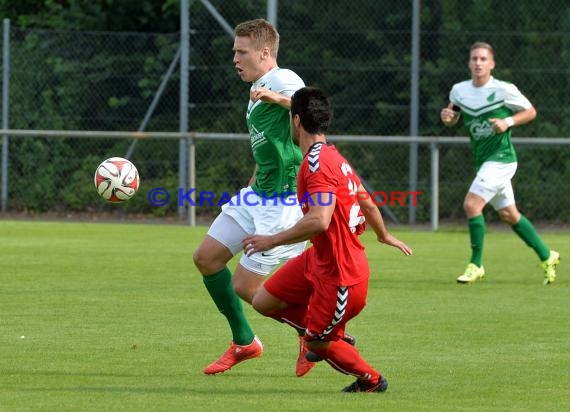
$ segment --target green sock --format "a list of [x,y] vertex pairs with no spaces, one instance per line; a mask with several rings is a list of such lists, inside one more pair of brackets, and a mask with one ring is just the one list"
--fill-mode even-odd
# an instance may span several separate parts
[[530,247],[536,252],[539,257],[541,261],[547,260],[550,254],[550,250],[545,244],[540,237],[536,231],[532,223],[522,214],[520,220],[516,224],[512,226],[513,231]]
[[246,345],[252,342],[254,337],[254,333],[245,316],[241,299],[235,292],[232,283],[232,275],[228,267],[223,267],[225,268],[210,276],[203,276],[203,281],[212,299],[219,310],[227,319],[232,332],[234,343],[238,345]]
[[484,241],[485,233],[485,220],[482,214],[471,218],[468,221],[472,254],[470,262],[480,267],[482,266],[482,258]]

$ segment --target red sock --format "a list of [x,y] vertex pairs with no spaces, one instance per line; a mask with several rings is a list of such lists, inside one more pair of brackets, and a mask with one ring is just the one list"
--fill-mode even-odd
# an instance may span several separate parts
[[356,348],[343,340],[339,340],[329,342],[328,350],[311,350],[321,357],[335,369],[340,372],[349,375],[353,375],[359,379],[367,381],[374,384],[377,383],[380,377],[380,373],[366,362],[361,356]]

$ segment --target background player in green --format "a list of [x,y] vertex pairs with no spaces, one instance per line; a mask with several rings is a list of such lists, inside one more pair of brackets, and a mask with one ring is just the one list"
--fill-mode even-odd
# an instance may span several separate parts
[[256,168],[248,187],[243,188],[229,203],[224,205],[221,213],[212,224],[206,236],[194,254],[194,263],[202,275],[205,286],[220,312],[226,317],[232,332],[232,341],[228,350],[218,359],[204,369],[205,374],[214,374],[226,371],[239,362],[261,356],[263,349],[261,342],[255,335],[245,316],[240,298],[250,303],[254,294],[269,273],[289,258],[299,255],[305,248],[304,242],[278,247],[266,252],[242,256],[233,276],[226,265],[242,248],[242,239],[253,234],[270,234],[282,231],[294,225],[303,215],[297,203],[286,200],[291,196],[295,199],[297,171],[302,158],[299,148],[293,144],[290,133],[289,111],[291,95],[305,84],[292,70],[278,68],[277,61],[279,34],[270,23],[262,19],[240,23],[235,29],[233,63],[241,80],[252,83],[246,115],[252,150]]
[[501,220],[510,225],[515,233],[539,255],[544,273],[544,284],[553,283],[556,278],[556,267],[560,260],[559,253],[548,248],[538,234],[530,221],[517,210],[511,181],[517,169],[517,156],[510,139],[512,127],[528,123],[536,117],[536,110],[527,98],[512,84],[495,79],[491,73],[495,67],[494,54],[491,44],[477,41],[471,46],[469,64],[471,79],[458,83],[453,86],[449,96],[450,104],[441,110],[440,117],[445,126],[451,127],[455,125],[463,113],[465,127],[469,135],[477,173],[464,200],[464,207],[468,220],[472,254],[471,259],[464,272],[457,280],[460,283],[470,283],[482,278],[485,274],[482,258],[485,230],[485,222],[482,212],[487,203],[491,204],[498,213]]

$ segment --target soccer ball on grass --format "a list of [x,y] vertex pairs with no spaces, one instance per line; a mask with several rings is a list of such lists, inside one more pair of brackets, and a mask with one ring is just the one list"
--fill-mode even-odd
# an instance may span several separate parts
[[105,160],[97,167],[94,178],[94,182],[99,195],[108,201],[114,203],[120,203],[128,200],[134,196],[139,187],[139,176],[138,171],[132,162],[126,159],[119,157],[112,157]]

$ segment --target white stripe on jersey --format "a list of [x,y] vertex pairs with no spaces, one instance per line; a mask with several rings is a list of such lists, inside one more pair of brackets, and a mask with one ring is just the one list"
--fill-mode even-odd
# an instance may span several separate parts
[[477,116],[497,109],[505,105],[514,112],[529,109],[532,105],[530,102],[519,90],[515,85],[491,77],[485,85],[478,87],[473,86],[472,80],[463,81],[454,85],[450,93],[449,98],[450,102],[460,107],[462,111],[472,116]]

